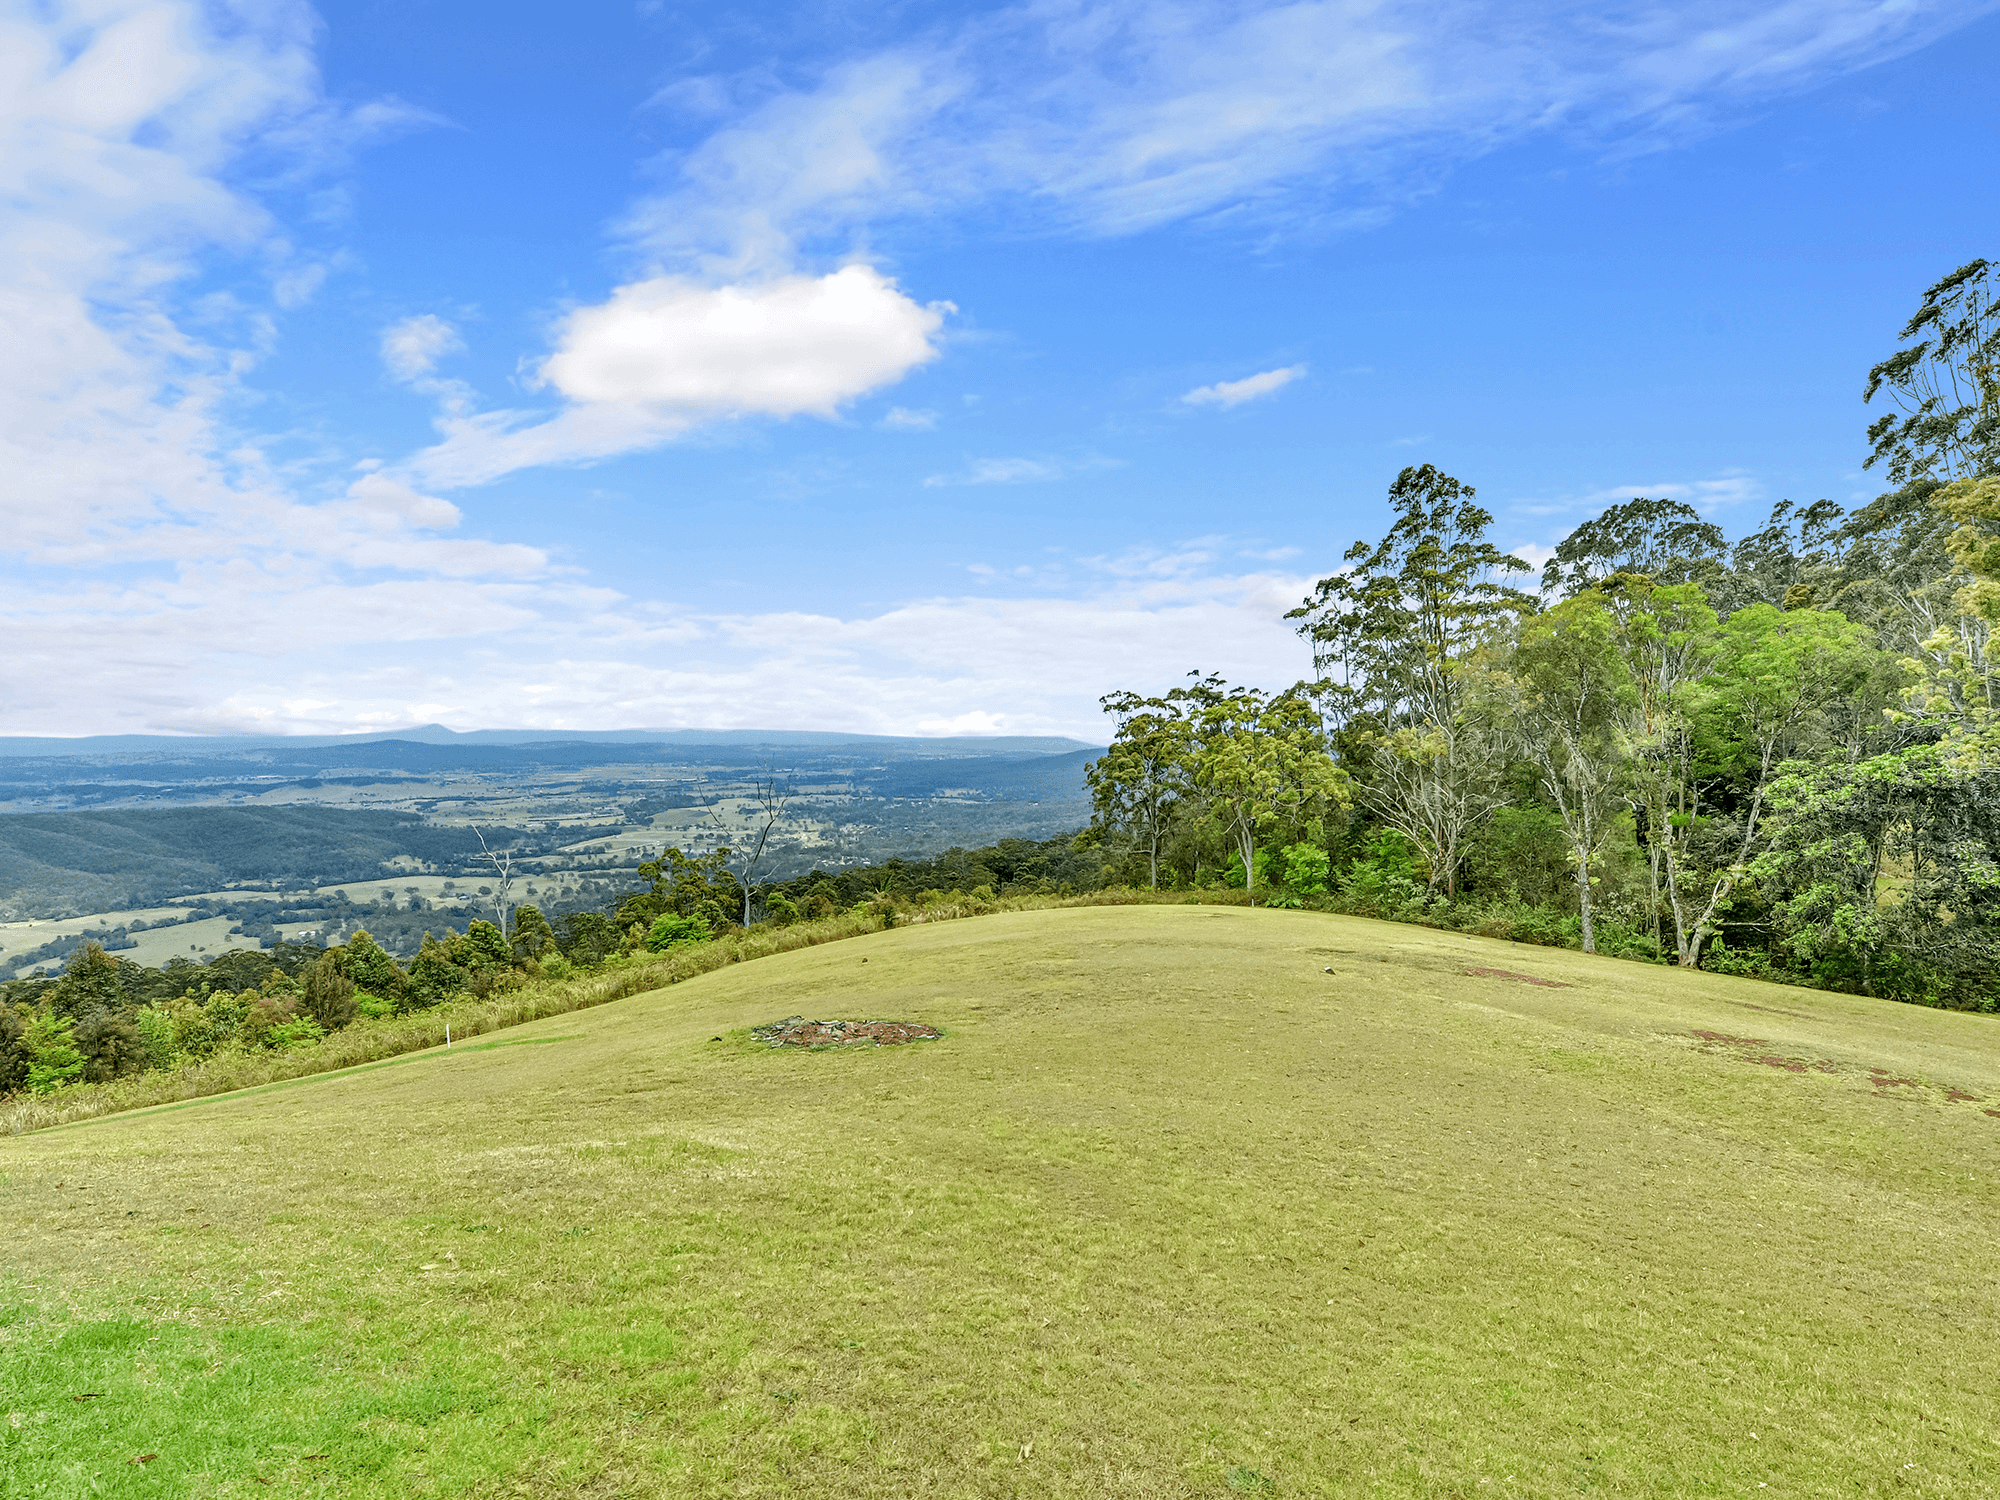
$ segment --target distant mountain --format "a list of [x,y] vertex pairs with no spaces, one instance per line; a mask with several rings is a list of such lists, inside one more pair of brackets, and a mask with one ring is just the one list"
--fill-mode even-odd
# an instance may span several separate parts
[[436,724],[411,729],[363,735],[321,736],[204,736],[128,735],[63,738],[0,736],[0,758],[233,756],[257,752],[300,752],[401,742],[447,747],[519,747],[570,745],[660,745],[683,751],[702,748],[849,751],[857,754],[898,758],[985,757],[1019,755],[1062,755],[1093,747],[1071,738],[1026,736],[950,737],[887,736],[794,730],[633,729],[600,731],[514,730],[455,731]]

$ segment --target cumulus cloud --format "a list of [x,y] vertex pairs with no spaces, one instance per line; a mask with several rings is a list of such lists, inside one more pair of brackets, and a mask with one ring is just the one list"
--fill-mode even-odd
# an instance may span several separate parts
[[448,322],[434,314],[424,314],[404,319],[384,329],[379,343],[383,363],[394,378],[409,383],[429,374],[444,355],[462,350],[463,345],[457,330]]
[[1183,403],[1192,406],[1212,405],[1227,409],[1274,393],[1307,373],[1307,366],[1300,364],[1267,371],[1234,381],[1220,382],[1191,390],[1180,398]]
[[856,264],[822,277],[791,275],[754,285],[706,286],[678,277],[659,277],[619,288],[607,303],[573,311],[560,328],[556,351],[540,366],[542,378],[575,403],[657,408],[679,414],[834,415],[840,404],[896,380],[938,355],[932,339],[952,307],[947,303],[917,304],[872,267]]
[[659,276],[622,286],[604,303],[575,308],[558,325],[553,352],[537,366],[538,380],[567,401],[553,416],[514,410],[442,416],[443,442],[409,460],[411,473],[446,488],[482,483],[524,466],[585,461],[659,445],[706,423],[749,416],[834,418],[846,403],[890,384],[939,356],[936,336],[953,307],[949,302],[917,303],[889,278],[868,265],[852,264],[822,276],[790,274],[752,283],[715,286],[680,276]]

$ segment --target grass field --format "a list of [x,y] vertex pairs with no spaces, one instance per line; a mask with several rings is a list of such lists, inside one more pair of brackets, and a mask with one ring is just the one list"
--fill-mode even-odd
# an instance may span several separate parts
[[[1332,916],[1187,906],[1028,912],[900,930],[769,958],[455,1049],[0,1141],[0,1496],[851,1495],[1989,1495],[2000,1489],[2000,1022]],[[930,1021],[944,1040],[871,1051],[773,1052],[750,1044],[747,1027],[793,1014]]]

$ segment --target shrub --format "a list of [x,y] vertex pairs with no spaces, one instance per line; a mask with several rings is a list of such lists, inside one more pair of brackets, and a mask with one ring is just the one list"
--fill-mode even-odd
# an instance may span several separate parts
[[652,952],[666,952],[711,940],[712,932],[710,925],[698,917],[666,913],[656,918],[645,938],[645,947]]
[[20,1044],[27,1053],[26,1085],[31,1093],[47,1094],[78,1080],[84,1071],[85,1058],[74,1042],[72,1032],[75,1023],[67,1017],[57,1015],[51,1010],[38,1015],[27,1024]]
[[312,1015],[301,1012],[271,1026],[265,1032],[264,1045],[273,1050],[286,1050],[313,1046],[325,1038],[326,1031]]
[[371,1020],[378,1020],[394,1014],[395,1010],[394,1002],[357,989],[353,997],[357,1012],[362,1016]]
[[1327,894],[1330,882],[1330,858],[1324,850],[1310,843],[1298,842],[1283,850],[1283,885],[1287,896],[1296,901],[1302,901]]
[[82,1082],[98,1083],[144,1071],[148,1064],[150,1051],[131,1011],[122,1007],[97,1009],[75,1025],[72,1035],[74,1046],[84,1059]]
[[354,997],[356,986],[343,972],[339,956],[331,952],[323,955],[306,974],[301,1007],[321,1028],[322,1033],[338,1030],[352,1022],[358,1013]]
[[0,1002],[0,1097],[19,1090],[26,1082],[30,1056],[25,1043],[26,1021],[12,1007]]

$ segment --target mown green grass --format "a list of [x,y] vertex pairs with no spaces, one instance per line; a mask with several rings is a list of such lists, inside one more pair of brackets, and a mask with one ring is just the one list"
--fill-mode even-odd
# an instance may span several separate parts
[[[1519,1495],[1985,1495],[2000,1487],[2000,1358],[1996,1358],[2000,1047],[1992,1021],[1320,914],[1130,906],[1022,913],[901,930],[734,966],[658,993],[536,1023],[451,1052],[0,1141],[0,1495]],[[746,1028],[790,1014],[931,1021],[944,1041],[868,1051],[775,1052],[751,1044]],[[1465,973],[1498,967],[1567,988]]]

